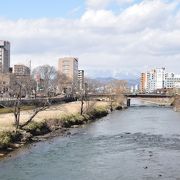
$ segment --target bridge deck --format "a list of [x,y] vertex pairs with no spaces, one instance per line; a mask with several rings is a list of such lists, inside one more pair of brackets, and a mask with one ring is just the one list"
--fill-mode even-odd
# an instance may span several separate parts
[[133,98],[171,98],[175,96],[163,94],[125,94],[126,97]]
[[[175,96],[163,94],[122,94],[126,97],[133,98],[171,98]],[[119,96],[115,94],[89,94],[88,97],[106,97],[115,96]]]

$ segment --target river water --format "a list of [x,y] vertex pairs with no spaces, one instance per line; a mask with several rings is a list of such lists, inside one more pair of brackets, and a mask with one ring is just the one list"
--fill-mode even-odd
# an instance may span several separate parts
[[135,106],[122,111],[116,111],[104,118],[82,128],[72,130],[72,135],[69,137],[59,137],[43,142],[37,143],[19,151],[10,158],[0,161],[0,180],[154,180],[158,179],[169,180],[180,180],[180,113],[175,112],[170,108],[146,106]]

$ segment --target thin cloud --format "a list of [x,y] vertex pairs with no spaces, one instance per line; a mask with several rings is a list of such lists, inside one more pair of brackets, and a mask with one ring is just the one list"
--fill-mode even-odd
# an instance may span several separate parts
[[11,43],[12,54],[11,59],[11,63],[14,64],[20,61],[25,62],[31,58],[33,66],[44,64],[49,64],[57,67],[58,58],[65,55],[69,55],[79,57],[81,67],[89,71],[89,74],[98,76],[102,74],[101,71],[106,68],[104,75],[120,76],[124,73],[134,76],[134,74],[139,73],[146,66],[152,67],[167,66],[172,71],[178,72],[180,64],[180,19],[180,13],[177,9],[178,3],[173,1],[171,2],[165,2],[162,0],[158,0],[154,1],[143,1],[137,4],[132,4],[118,14],[112,11],[103,9],[87,9],[79,19],[75,19],[55,18],[51,19],[47,18],[30,20],[26,19],[13,20],[7,19],[0,19],[0,25],[1,39],[9,40]]

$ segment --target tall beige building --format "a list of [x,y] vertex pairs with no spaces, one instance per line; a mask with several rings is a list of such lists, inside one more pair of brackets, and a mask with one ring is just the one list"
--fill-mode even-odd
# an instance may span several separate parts
[[7,41],[0,40],[0,73],[7,73],[9,72],[10,64],[10,43]]
[[63,57],[65,58],[61,58],[59,59],[58,68],[59,76],[61,76],[60,78],[66,77],[66,81],[64,78],[64,83],[62,78],[62,81],[63,91],[67,93],[76,93],[78,88],[78,58],[72,57]]

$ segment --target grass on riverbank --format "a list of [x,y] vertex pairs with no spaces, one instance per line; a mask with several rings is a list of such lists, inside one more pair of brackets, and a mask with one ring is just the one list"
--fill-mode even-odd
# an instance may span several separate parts
[[[8,107],[6,108],[0,108],[0,114],[5,114],[14,112],[14,108],[12,107]],[[23,111],[27,110],[31,110],[34,109],[34,106],[22,106],[21,109]]]
[[[80,110],[80,102],[75,102],[64,104],[52,106],[48,109],[39,113],[34,119],[31,123],[24,127],[24,129],[19,131],[15,132],[15,128],[13,122],[14,116],[12,112],[13,108],[9,108],[1,109],[0,114],[0,157],[4,156],[9,152],[19,147],[24,144],[29,143],[32,141],[37,141],[41,140],[42,136],[47,137],[65,133],[70,128],[75,128],[79,126],[93,121],[98,118],[101,118],[105,116],[109,113],[112,106],[107,102],[93,102],[92,100],[91,105],[92,103],[91,110],[87,111],[86,105],[85,107],[86,113],[82,115],[79,114]],[[21,116],[21,123],[23,123],[32,112],[33,106],[24,106],[23,109],[24,110]],[[118,110],[122,109],[121,105],[113,102],[113,110]]]
[[[13,143],[22,141],[22,138],[23,140],[25,135],[26,137],[28,133],[33,136],[43,135],[55,130],[63,128],[70,128],[74,126],[78,126],[84,124],[85,124],[88,122],[94,121],[95,119],[103,117],[107,115],[109,111],[107,107],[96,107],[87,113],[82,115],[78,114],[65,115],[60,117],[61,118],[53,119],[44,119],[44,121],[42,122],[36,122],[34,121],[29,124],[25,127],[23,131],[19,131],[16,133],[13,131],[4,131],[0,132],[0,150],[9,148],[12,144]],[[25,140],[25,142],[23,141],[25,144],[26,142]],[[29,138],[28,141],[30,140]]]
[[25,128],[26,131],[31,133],[33,135],[42,135],[57,129],[64,128],[70,128],[77,125],[77,126],[79,125],[86,124],[86,123],[105,116],[108,114],[108,110],[107,107],[97,107],[85,114],[81,115],[79,113],[75,114],[72,114],[64,115],[58,118],[52,119],[46,119],[42,122],[32,122],[28,125]]
[[8,148],[12,146],[12,143],[16,142],[21,140],[22,136],[23,135],[19,132],[21,131],[14,132],[16,131],[1,131],[0,134],[0,150],[3,149],[4,149]]

